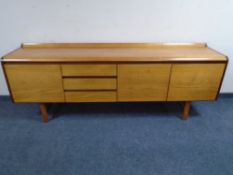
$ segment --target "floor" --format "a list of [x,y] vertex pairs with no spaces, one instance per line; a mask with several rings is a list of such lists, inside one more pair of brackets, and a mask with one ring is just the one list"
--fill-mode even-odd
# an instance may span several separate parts
[[116,104],[112,103],[90,104],[57,104],[50,106],[50,112],[52,118],[48,124],[42,123],[40,117],[37,104],[13,104],[8,97],[0,97],[0,175],[226,175],[233,175],[233,98],[231,94],[230,96],[222,96],[217,102],[196,102],[192,104],[190,120],[186,121],[180,120],[182,109],[182,103],[120,103]]

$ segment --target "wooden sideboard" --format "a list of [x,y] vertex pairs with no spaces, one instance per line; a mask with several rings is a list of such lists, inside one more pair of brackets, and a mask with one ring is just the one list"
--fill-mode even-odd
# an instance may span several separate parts
[[2,64],[8,86],[13,102],[18,103],[22,102],[29,103],[40,103],[40,108],[44,122],[48,122],[48,115],[45,104],[50,103],[89,102],[120,102],[162,101],[172,102],[170,101],[184,102],[183,119],[187,119],[189,114],[190,105],[192,101],[210,100],[216,100],[218,96],[221,86],[228,61],[226,56],[210,48],[205,44],[200,43],[190,44],[178,44],[166,43],[162,44],[150,43],[53,43],[36,44],[32,43],[30,44],[24,44],[18,49],[4,56],[2,60]]

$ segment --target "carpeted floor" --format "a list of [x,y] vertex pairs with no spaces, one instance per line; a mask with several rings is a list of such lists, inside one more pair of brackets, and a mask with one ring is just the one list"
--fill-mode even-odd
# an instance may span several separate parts
[[0,175],[226,175],[233,175],[233,96],[223,96],[216,102],[195,102],[192,106],[190,119],[186,121],[179,120],[182,110],[182,105],[179,103],[129,103],[113,104],[109,103],[95,104],[58,104],[51,106],[50,111],[54,118],[47,124],[42,123],[40,117],[37,104],[12,104],[8,97],[0,97]]

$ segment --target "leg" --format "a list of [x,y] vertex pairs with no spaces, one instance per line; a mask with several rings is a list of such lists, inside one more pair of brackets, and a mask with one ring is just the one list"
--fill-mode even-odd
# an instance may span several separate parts
[[190,107],[191,103],[190,101],[186,101],[184,104],[183,114],[182,118],[183,120],[187,120],[189,116]]
[[48,114],[47,110],[46,105],[41,103],[40,106],[40,111],[42,116],[43,122],[47,123],[48,121]]

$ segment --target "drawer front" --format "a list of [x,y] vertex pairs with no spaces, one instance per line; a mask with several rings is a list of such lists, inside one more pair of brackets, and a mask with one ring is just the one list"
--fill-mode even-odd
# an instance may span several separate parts
[[213,64],[209,63],[209,64],[204,63],[202,64],[174,64],[172,68],[172,69],[169,92],[168,97],[168,101],[183,101],[206,100],[215,100],[220,86],[222,77],[223,77],[224,71],[226,65],[224,64]]
[[116,90],[116,78],[65,78],[63,79],[64,89],[67,90]]
[[67,102],[116,102],[116,92],[114,91],[71,91],[69,92],[65,92],[66,103]]
[[65,76],[101,76],[105,76],[103,77],[110,76],[116,76],[116,64],[63,64],[62,67],[62,75]]

